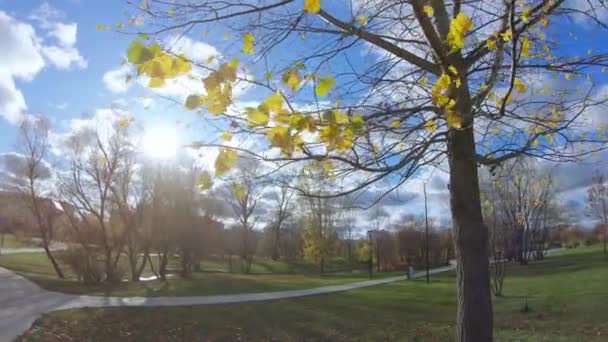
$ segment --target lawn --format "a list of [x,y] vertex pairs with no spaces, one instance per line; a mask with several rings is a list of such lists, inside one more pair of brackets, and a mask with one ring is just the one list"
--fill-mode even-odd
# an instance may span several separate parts
[[[185,279],[178,276],[170,277],[166,282],[158,280],[142,281],[137,283],[131,282],[124,282],[112,285],[105,284],[86,286],[78,282],[67,266],[62,266],[68,279],[62,280],[57,278],[46,256],[42,253],[23,253],[17,254],[0,256],[0,266],[10,269],[47,289],[66,293],[119,296],[186,296],[262,292],[301,289],[368,280],[368,273],[346,274],[337,274],[322,276],[312,273],[312,266],[301,261],[269,260],[258,259],[252,267],[254,271],[258,270],[259,274],[249,274],[218,272],[194,272],[191,278]],[[375,278],[391,276],[400,273],[375,274]],[[152,276],[151,270],[146,270],[143,276]],[[202,266],[205,270],[214,261],[212,261]],[[299,270],[304,274],[293,274],[294,270]],[[216,261],[217,268],[223,265]],[[54,253],[59,256],[60,252]],[[267,272],[278,272],[273,274]]]
[[0,248],[16,248],[35,247],[39,247],[37,243],[33,241],[25,239],[18,239],[15,235],[11,234],[0,234]]
[[[259,303],[167,308],[121,308],[69,310],[46,315],[35,323],[18,341],[262,341],[447,341],[453,339],[456,300],[453,274],[433,276],[431,286],[419,281],[403,282],[335,294]],[[608,333],[608,263],[598,247],[569,251],[523,267],[510,264],[504,290],[505,297],[494,299],[496,335],[497,341],[606,341]],[[521,312],[526,300],[531,311]]]

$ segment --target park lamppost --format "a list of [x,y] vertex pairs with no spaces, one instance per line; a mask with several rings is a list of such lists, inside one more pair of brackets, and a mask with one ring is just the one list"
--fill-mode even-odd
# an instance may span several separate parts
[[430,277],[429,279],[430,274],[429,249],[429,237],[428,214],[427,199],[426,186],[426,182],[424,182],[423,185],[424,200],[425,214],[425,240],[426,262],[426,281],[428,285],[430,282]]

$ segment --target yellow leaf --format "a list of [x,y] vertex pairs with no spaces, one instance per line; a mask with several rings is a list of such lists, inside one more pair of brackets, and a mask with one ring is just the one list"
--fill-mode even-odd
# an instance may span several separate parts
[[295,69],[291,69],[289,70],[283,74],[282,79],[283,83],[288,86],[295,92],[299,86],[302,80],[298,73],[299,72]]
[[524,56],[529,56],[531,55],[530,51],[531,45],[530,39],[529,41],[528,37],[524,37],[522,40],[521,45],[521,55]]
[[267,108],[274,112],[278,112],[282,110],[284,101],[283,97],[281,93],[277,91],[265,99],[263,103],[267,106]]
[[125,26],[121,23],[118,23],[116,26],[117,30],[122,30],[124,27]]
[[458,51],[464,47],[464,38],[467,33],[472,29],[473,23],[464,13],[460,12],[451,22],[447,38],[448,45],[452,48],[452,51]]
[[105,25],[99,24],[96,25],[96,30],[101,31],[103,30],[104,26]]
[[224,174],[231,169],[238,159],[238,155],[236,151],[232,149],[224,147],[220,149],[218,156],[215,162],[216,176],[220,176]]
[[503,41],[507,42],[511,40],[512,38],[512,33],[511,29],[507,29],[505,32],[501,33],[500,34],[503,40]]
[[267,135],[268,139],[273,146],[280,147],[284,151],[288,150],[291,144],[291,138],[288,127],[281,126],[277,126],[268,130]]
[[448,68],[448,72],[449,70],[450,72],[453,76],[457,76],[458,74],[458,72],[456,68],[452,65],[451,64]]
[[320,10],[320,0],[305,0],[304,3],[304,8],[307,12],[312,13],[318,13]]
[[233,58],[230,63],[229,66],[234,69],[238,68],[238,66],[240,62],[237,58]]
[[424,87],[428,82],[428,77],[424,76],[425,77],[422,77],[420,81],[420,85]]
[[549,22],[548,18],[544,17],[541,19],[541,23],[542,23],[544,27],[548,27],[549,26]]
[[246,111],[248,118],[249,123],[250,123],[255,126],[264,126],[268,124],[269,120],[269,114],[265,111],[263,110],[265,106],[261,106],[257,108],[247,108]]
[[430,17],[434,16],[434,11],[433,7],[429,6],[430,5],[426,5],[423,7],[423,11]]
[[223,40],[228,40],[229,38],[229,34],[228,33],[224,33],[223,38]]
[[118,121],[118,124],[119,128],[124,129],[128,128],[132,120],[132,118],[128,117],[127,118],[123,118]]
[[547,95],[551,92],[550,91],[548,87],[544,87],[542,90],[542,93],[546,95]]
[[361,16],[360,15],[358,19],[359,23],[363,26],[366,26],[368,22],[368,18],[366,16],[362,15]]
[[515,78],[514,81],[514,86],[519,93],[524,93],[527,91],[527,87],[525,83],[518,78]]
[[193,110],[202,105],[201,97],[199,95],[193,94],[188,96],[185,102],[185,108],[188,110]]
[[209,64],[214,63],[215,59],[215,56],[209,56],[207,59],[207,63]]
[[273,74],[271,72],[267,72],[264,74],[264,78],[267,82],[268,81],[272,78]]
[[398,120],[394,120],[392,123],[392,127],[394,128],[398,128],[401,124],[400,120],[396,119]]
[[531,11],[530,7],[527,7],[521,14],[521,18],[523,22],[528,22],[529,18],[530,11]]
[[142,1],[140,4],[140,8],[143,10],[147,10],[149,6],[148,5],[147,1]]
[[163,78],[157,77],[152,77],[149,82],[148,87],[153,88],[158,88],[163,86],[164,84],[165,83]]
[[460,78],[456,78],[455,81],[455,86],[456,88],[460,88],[460,87],[462,83]]
[[254,48],[255,36],[251,33],[246,33],[243,38],[243,52],[247,54],[253,54],[254,52]]
[[487,48],[491,51],[493,51],[497,49],[497,39],[495,35],[491,35],[486,41]]
[[199,175],[198,178],[198,182],[199,188],[203,191],[211,189],[213,184],[210,174],[206,171],[202,171]]
[[433,120],[429,120],[425,122],[424,126],[425,130],[426,130],[431,133],[435,132],[437,128],[436,122]]
[[329,160],[325,160],[323,163],[323,169],[326,173],[330,173],[334,167],[333,162]]
[[226,131],[221,134],[221,139],[225,141],[231,141],[233,136],[231,132],[227,131]]
[[456,113],[457,112],[453,111],[449,110],[451,111],[447,111],[447,123],[449,127],[454,128],[460,129],[462,127],[461,123],[460,118]]
[[565,74],[564,76],[566,80],[572,80],[573,77],[572,74],[568,73],[569,74]]
[[320,78],[316,87],[315,92],[318,96],[322,96],[323,97],[327,95],[331,90],[335,84],[335,80],[332,76],[328,76],[326,77]]

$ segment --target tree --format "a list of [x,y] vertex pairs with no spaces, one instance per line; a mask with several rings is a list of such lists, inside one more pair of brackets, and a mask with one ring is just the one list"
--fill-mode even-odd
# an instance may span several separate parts
[[55,272],[59,278],[64,278],[64,274],[50,248],[54,235],[56,221],[62,214],[52,197],[52,185],[43,183],[51,178],[51,172],[46,160],[49,156],[50,145],[49,140],[49,123],[47,119],[42,117],[24,119],[19,125],[18,142],[17,146],[23,157],[22,166],[16,177],[15,187],[27,200],[30,209],[35,219],[35,223],[45,252]]
[[589,215],[598,221],[603,227],[603,242],[604,254],[608,255],[607,247],[608,233],[608,210],[608,186],[605,181],[604,175],[598,172],[597,171],[593,178],[593,182],[591,186],[588,190],[588,194],[587,203]]
[[326,267],[326,263],[331,255],[334,243],[337,239],[336,232],[336,228],[337,212],[335,206],[335,200],[320,196],[327,188],[331,188],[332,181],[325,178],[319,169],[311,169],[306,172],[302,173],[299,180],[300,184],[300,188],[305,189],[306,193],[312,195],[302,195],[300,199],[306,211],[305,218],[305,224],[303,232],[303,240],[304,258],[317,265],[321,274],[325,273]]
[[279,259],[281,236],[281,228],[285,220],[289,218],[292,214],[293,207],[291,201],[294,193],[292,189],[285,185],[282,185],[276,198],[276,204],[275,217],[271,225],[273,232],[273,241],[271,258],[275,260]]
[[355,229],[356,220],[355,211],[355,204],[354,199],[350,196],[344,196],[341,200],[341,205],[339,214],[340,218],[341,231],[343,235],[342,240],[346,242],[346,246],[348,267],[348,271],[351,272],[353,271],[353,246],[354,238],[353,234]]
[[495,296],[502,296],[502,292],[507,269],[507,257],[506,252],[509,247],[509,243],[510,231],[504,221],[499,222],[496,203],[497,192],[496,188],[498,184],[496,180],[488,182],[484,182],[482,190],[486,199],[483,203],[484,215],[484,219],[490,228],[490,250],[492,254],[492,272],[491,276],[492,282],[492,289]]
[[[254,136],[282,152],[282,156],[221,144],[213,140],[197,142],[194,146],[219,147],[216,175],[224,175],[238,157],[237,151],[283,165],[309,161],[323,164],[328,173],[344,178],[357,173],[360,177],[349,187],[323,196],[336,196],[352,193],[380,180],[391,179],[393,190],[425,166],[436,165],[447,158],[450,177],[450,198],[456,247],[458,295],[457,341],[490,341],[494,338],[488,266],[488,231],[483,221],[478,180],[478,165],[493,167],[522,154],[553,160],[573,160],[604,147],[596,144],[584,149],[575,148],[577,143],[604,143],[603,132],[580,129],[581,117],[592,107],[605,104],[605,97],[598,98],[593,81],[566,83],[564,87],[535,89],[533,79],[555,76],[569,81],[587,73],[597,72],[607,64],[608,56],[591,51],[584,58],[552,47],[575,38],[565,34],[577,30],[581,20],[598,29],[607,27],[600,13],[604,2],[585,2],[582,9],[564,0],[542,0],[520,6],[513,0],[500,2],[470,1],[374,0],[349,4],[315,0],[302,2],[279,0],[255,4],[242,0],[222,2],[203,1],[176,3],[152,0],[143,3],[141,16],[133,20],[138,30],[154,34],[156,41],[146,42],[147,34],[132,43],[126,55],[139,74],[148,77],[150,87],[160,87],[168,79],[207,70],[202,89],[186,95],[185,108],[222,116],[230,123],[230,133]],[[244,55],[258,54],[245,69],[240,68],[236,55],[233,43],[225,49],[232,56],[201,62],[170,51],[172,44],[161,42],[176,31],[219,33],[225,27],[241,39]],[[233,88],[245,84],[269,95],[257,106],[242,108],[233,105]],[[548,35],[545,28],[559,21],[559,34]],[[256,79],[247,72],[265,75]],[[317,139],[306,139],[312,133]]]
[[494,211],[498,216],[496,223],[510,228],[509,246],[501,248],[509,254],[514,254],[515,258],[522,264],[527,264],[531,257],[540,258],[544,255],[545,243],[549,235],[550,224],[549,217],[555,213],[550,211],[554,205],[554,187],[551,172],[540,174],[537,166],[528,160],[518,160],[510,167],[504,169],[508,172],[499,176],[492,182],[492,192],[489,196],[495,196],[494,203]]
[[129,161],[135,152],[134,147],[128,139],[128,129],[119,120],[111,123],[105,128],[98,126],[86,129],[71,138],[67,157],[70,167],[67,173],[61,179],[61,192],[66,201],[73,206],[76,217],[71,213],[66,212],[72,227],[86,254],[87,259],[98,259],[94,254],[97,247],[93,248],[81,235],[85,232],[95,232],[96,239],[95,244],[101,248],[104,267],[105,281],[114,282],[120,281],[118,264],[127,238],[126,230],[121,221],[117,204],[112,194],[113,190],[119,188],[119,177],[130,166]]
[[237,218],[240,225],[241,244],[240,245],[241,270],[246,273],[250,272],[253,259],[253,255],[255,251],[255,238],[253,231],[255,224],[255,218],[253,215],[260,196],[258,185],[255,180],[255,171],[249,170],[244,165],[239,177],[232,181],[229,185],[228,193],[226,195],[228,202]]

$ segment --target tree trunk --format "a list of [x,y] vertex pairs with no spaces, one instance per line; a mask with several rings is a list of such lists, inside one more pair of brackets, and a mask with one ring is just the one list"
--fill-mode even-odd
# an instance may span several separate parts
[[273,251],[271,256],[272,260],[278,260],[279,256],[280,233],[280,229],[278,224],[276,228],[275,226],[275,234],[273,247]]
[[167,251],[163,252],[159,256],[159,275],[161,280],[166,280],[167,271],[168,257],[168,252]]
[[47,243],[45,243],[44,248],[46,254],[48,258],[51,262],[55,271],[55,272],[60,279],[64,279],[65,277],[60,267],[52,253],[49,248]]
[[604,225],[604,255],[608,255],[608,251],[606,249],[606,240],[608,240],[608,226]]
[[493,317],[490,288],[488,244],[488,231],[483,222],[479,189],[477,166],[475,155],[475,142],[471,123],[469,127],[461,130],[452,129],[449,133],[448,140],[448,145],[450,168],[450,197],[454,231],[455,251],[457,262],[458,303],[456,341],[463,342],[487,342],[493,340]]
[[348,270],[351,274],[353,272],[352,261],[352,241],[349,237],[347,248],[348,262]]

